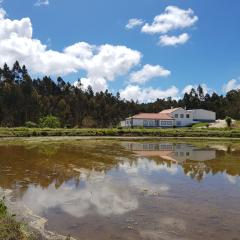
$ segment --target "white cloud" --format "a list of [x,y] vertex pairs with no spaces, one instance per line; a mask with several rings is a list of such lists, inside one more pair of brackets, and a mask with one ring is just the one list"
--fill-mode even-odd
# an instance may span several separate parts
[[190,36],[186,33],[184,33],[178,36],[174,36],[164,35],[160,36],[160,39],[159,44],[163,46],[175,46],[186,43],[190,38]]
[[152,79],[152,78],[161,77],[166,77],[170,75],[172,73],[168,70],[167,70],[163,67],[159,65],[155,65],[155,66],[147,64],[148,65],[144,65],[144,66],[141,70],[134,72],[130,75],[130,82],[134,83],[143,84],[148,81]]
[[80,42],[67,47],[61,52],[48,49],[40,40],[32,38],[32,34],[33,30],[30,18],[24,18],[20,20],[13,20],[6,18],[6,12],[2,9],[0,9],[0,53],[1,51],[0,65],[3,65],[5,62],[11,66],[17,59],[21,64],[25,64],[33,73],[52,75],[66,75],[70,73],[75,73],[81,70],[86,71],[86,76],[82,80],[83,87],[87,88],[87,84],[91,84],[95,91],[105,90],[107,87],[107,82],[115,80],[118,77],[127,74],[134,66],[138,65],[142,57],[140,52],[131,49],[124,46],[115,46],[107,44],[98,46],[88,44],[84,42]]
[[187,28],[192,26],[198,21],[198,17],[195,15],[193,10],[189,8],[188,10],[181,9],[175,6],[170,6],[166,7],[165,12],[155,17],[153,22],[152,24],[146,23],[142,28],[142,32],[150,34],[154,34],[159,33],[163,34],[173,30]]
[[240,89],[240,80],[234,79],[230,80],[223,86],[223,92],[227,93],[228,92],[232,90]]
[[154,101],[158,98],[164,98],[171,97],[176,98],[179,92],[179,91],[175,86],[171,86],[170,88],[164,90],[157,88],[147,87],[149,88],[141,88],[137,85],[129,85],[124,89],[120,90],[120,94],[121,98],[128,100],[132,100],[136,101],[137,100],[140,102],[150,102]]
[[[185,87],[184,88],[182,91],[182,94],[188,93],[189,94],[191,92],[192,88],[197,89],[199,85],[192,85],[190,84]],[[202,83],[204,84],[200,84],[203,89],[204,94],[208,94],[206,93],[210,94],[214,91],[206,85],[208,84]]]
[[49,3],[49,0],[37,0],[37,3],[36,1],[35,6],[42,6],[45,5],[43,6],[49,5],[50,1]]
[[[84,46],[83,52],[81,47],[79,52],[75,50],[75,54],[77,54],[78,58],[83,59],[81,62],[82,67],[87,73],[87,78],[82,78],[81,82],[85,90],[90,84],[95,91],[102,91],[106,90],[108,86],[106,82],[115,80],[118,77],[127,74],[131,68],[139,63],[141,59],[141,53],[128,48],[124,46],[114,46],[107,44],[99,47],[91,47],[92,53],[87,50],[91,49],[88,47],[86,51],[86,46]],[[64,51],[69,54],[69,48]]]
[[131,29],[135,27],[140,26],[144,24],[144,21],[141,19],[134,18],[129,20],[127,25],[125,26],[127,29]]
[[[38,186],[30,186],[25,194],[24,193],[23,200],[24,204],[30,208],[36,214],[40,214],[47,209],[58,207],[67,214],[79,218],[84,217],[94,212],[102,216],[121,215],[130,211],[136,210],[138,207],[138,201],[135,195],[134,195],[124,186],[117,183],[111,176],[105,175],[105,173],[85,170],[86,171],[81,174],[79,181],[86,183],[83,188],[77,188],[75,186],[70,186],[66,183],[56,189],[55,185],[51,184],[48,188],[44,189]],[[80,170],[84,171],[84,169]]]
[[[157,193],[162,195],[168,193],[170,187],[166,184],[152,181],[152,173],[162,171],[168,172],[170,174],[176,174],[177,168],[172,170],[168,169],[166,165],[157,165],[155,161],[150,161],[145,158],[140,158],[130,164],[128,161],[121,162],[109,172],[99,172],[82,168],[79,169],[80,177],[75,181],[83,183],[78,186],[72,182],[66,182],[59,187],[56,188],[54,183],[46,188],[30,185],[29,187],[22,197],[22,202],[17,204],[23,204],[31,209],[36,214],[41,214],[45,211],[52,208],[58,208],[72,216],[80,218],[96,213],[101,216],[105,216],[122,215],[138,209],[139,205],[138,198],[139,193],[146,189],[148,190],[148,194],[152,194]],[[125,181],[119,181],[119,178],[115,179],[116,174],[121,177]]]

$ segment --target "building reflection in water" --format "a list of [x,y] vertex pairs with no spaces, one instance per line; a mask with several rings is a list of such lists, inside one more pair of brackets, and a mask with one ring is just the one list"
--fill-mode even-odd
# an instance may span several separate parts
[[178,163],[183,163],[187,161],[188,160],[197,161],[201,161],[214,160],[216,157],[216,150],[208,148],[202,148],[202,149],[192,145],[185,144],[163,143],[142,143],[133,142],[129,143],[123,143],[123,146],[132,151],[137,155],[139,156],[148,157],[159,157],[166,160],[172,161]]

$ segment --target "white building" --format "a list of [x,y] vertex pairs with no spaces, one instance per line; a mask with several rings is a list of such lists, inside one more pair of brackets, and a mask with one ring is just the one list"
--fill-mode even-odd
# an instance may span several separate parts
[[186,110],[180,107],[181,108],[175,108],[164,110],[160,113],[164,113],[169,115],[174,118],[175,122],[175,126],[178,127],[184,126],[188,126],[192,124],[193,124],[193,113]]
[[189,126],[195,123],[202,122],[214,122],[216,119],[216,113],[208,110],[200,109],[187,110],[180,107],[178,108],[173,108],[164,110],[159,113],[141,113],[128,118],[121,122],[121,126],[124,127],[174,127],[174,126],[178,127],[182,127]]
[[141,143],[133,142],[131,143],[125,142],[121,144],[128,149],[134,152],[136,155],[144,157],[159,157],[163,159],[179,163],[183,163],[187,161],[188,160],[201,162],[199,161],[205,161],[212,160],[216,159],[216,151],[215,149],[205,148],[198,148],[194,146],[185,144],[162,143]]
[[216,120],[216,113],[208,110],[200,109],[194,109],[192,110],[188,110],[188,112],[191,112],[193,116],[193,120],[195,121],[202,122],[215,122]]
[[174,118],[167,114],[163,113],[141,113],[139,114],[138,114],[126,119],[126,120],[121,122],[121,126],[124,127],[167,127],[173,127],[175,123]]

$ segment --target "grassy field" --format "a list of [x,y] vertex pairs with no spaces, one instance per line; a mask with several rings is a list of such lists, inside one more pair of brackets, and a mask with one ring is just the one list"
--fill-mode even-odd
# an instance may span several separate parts
[[144,129],[140,128],[132,129],[120,129],[116,128],[108,129],[82,129],[78,128],[70,129],[53,129],[31,128],[0,128],[0,137],[26,137],[63,136],[109,136],[142,137],[186,137],[205,138],[209,137],[216,138],[240,138],[240,128],[231,128],[233,129],[225,128],[186,128],[164,129]]

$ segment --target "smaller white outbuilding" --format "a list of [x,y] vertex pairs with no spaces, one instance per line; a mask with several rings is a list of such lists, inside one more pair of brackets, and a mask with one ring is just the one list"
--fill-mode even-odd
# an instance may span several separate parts
[[203,109],[195,109],[191,110],[187,110],[192,113],[193,119],[194,121],[203,122],[215,122],[216,120],[216,114],[215,112]]

